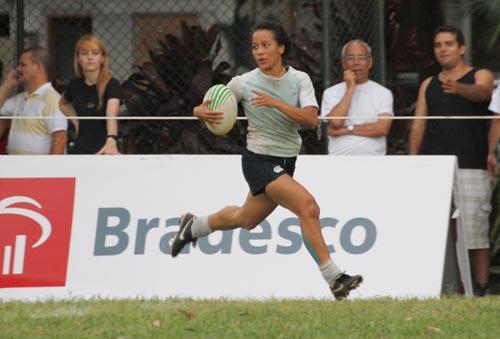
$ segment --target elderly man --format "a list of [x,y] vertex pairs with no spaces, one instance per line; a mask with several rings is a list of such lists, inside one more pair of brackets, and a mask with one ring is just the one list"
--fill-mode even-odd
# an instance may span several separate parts
[[[47,119],[12,119],[7,147],[9,154],[64,154],[67,138],[67,120],[60,111],[58,104],[60,96],[49,83],[47,72],[49,68],[50,58],[47,49],[33,48],[24,52],[21,56],[18,66],[8,74],[0,89],[0,115],[18,117],[47,117]],[[26,91],[7,99],[8,95],[19,85],[24,85]],[[0,138],[6,130],[6,120],[2,119],[0,125]]]
[[369,79],[369,72],[373,65],[372,53],[369,45],[361,40],[352,40],[342,47],[342,64],[344,71],[344,81],[325,90],[322,97],[321,117],[337,117],[345,119],[330,119],[328,126],[329,144],[328,148],[331,155],[386,155],[386,138],[391,126],[391,119],[384,119],[380,116],[393,116],[393,97],[390,90]]

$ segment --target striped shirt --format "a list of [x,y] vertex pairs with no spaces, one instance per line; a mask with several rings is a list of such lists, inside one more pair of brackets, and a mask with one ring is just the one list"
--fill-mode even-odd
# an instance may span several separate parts
[[59,102],[60,96],[50,83],[45,83],[32,93],[23,92],[8,99],[0,109],[0,114],[6,116],[60,117],[56,119],[12,119],[8,142],[8,154],[23,154],[27,155],[44,154],[49,154],[52,142],[52,133],[59,131],[66,131],[67,127],[67,120],[59,108]]

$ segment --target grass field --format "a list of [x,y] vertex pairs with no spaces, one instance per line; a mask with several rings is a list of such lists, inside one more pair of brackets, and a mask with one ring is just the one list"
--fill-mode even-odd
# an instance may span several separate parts
[[290,300],[249,301],[176,299],[158,300],[117,300],[57,301],[31,303],[13,302],[0,302],[0,338],[183,338],[187,337],[224,338],[246,337],[257,338],[279,337],[284,338],[351,337],[366,338],[411,337],[498,338],[500,334],[500,296],[480,298],[448,297],[440,299],[423,300],[411,299],[405,300],[379,299],[346,301]]

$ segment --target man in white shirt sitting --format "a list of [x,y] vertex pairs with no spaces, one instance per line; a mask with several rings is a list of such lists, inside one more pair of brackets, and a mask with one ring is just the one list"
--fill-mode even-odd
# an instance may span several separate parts
[[380,118],[382,116],[393,116],[393,97],[390,90],[369,79],[369,72],[373,65],[372,52],[370,46],[362,40],[352,40],[342,47],[342,63],[344,71],[344,81],[325,90],[322,97],[321,117],[340,117],[341,119],[328,119],[329,154],[334,155],[386,155],[386,136],[389,132],[392,120]]

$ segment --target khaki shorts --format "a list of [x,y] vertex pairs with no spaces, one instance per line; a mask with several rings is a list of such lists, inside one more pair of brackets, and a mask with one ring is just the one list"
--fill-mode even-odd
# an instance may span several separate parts
[[454,203],[459,209],[459,223],[463,222],[465,233],[465,244],[468,249],[485,249],[490,247],[488,234],[489,226],[489,217],[491,210],[491,198],[492,190],[487,170],[473,169],[459,169],[457,179],[454,184],[454,190],[458,186],[463,206],[458,203],[458,199],[456,195],[454,197]]

